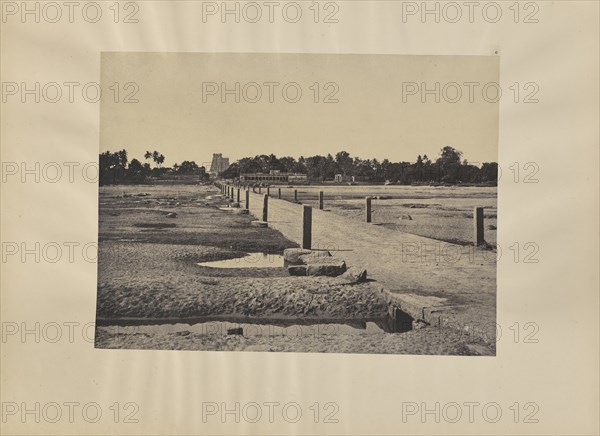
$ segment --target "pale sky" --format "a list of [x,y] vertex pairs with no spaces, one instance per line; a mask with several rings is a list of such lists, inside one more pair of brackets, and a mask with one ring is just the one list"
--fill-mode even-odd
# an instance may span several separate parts
[[[273,153],[280,157],[289,155],[294,157],[333,154],[344,149],[353,156],[414,162],[418,154],[437,157],[442,146],[449,145],[461,150],[470,162],[498,161],[499,103],[485,101],[482,95],[483,84],[499,82],[499,58],[490,56],[415,56],[393,55],[315,54],[155,53],[105,52],[101,60],[101,81],[103,96],[101,107],[100,151],[127,149],[130,157],[142,160],[145,150],[158,150],[166,156],[165,165],[194,159],[198,164],[210,162],[213,153],[221,153],[232,162],[242,157]],[[403,90],[408,82],[425,83],[428,89],[434,89],[437,81],[440,85],[440,103],[436,103],[432,94],[422,104],[420,91],[403,99]],[[459,84],[463,96],[455,103],[445,101],[441,89],[451,81]],[[125,82],[135,82],[140,87],[135,97],[140,103],[124,103],[123,99],[133,88],[122,90]],[[238,82],[240,103],[235,102],[235,95],[225,95],[226,103],[221,102],[223,88],[234,90]],[[287,84],[287,99],[295,99],[298,86],[303,93],[297,103],[285,101],[283,90]],[[119,102],[115,103],[115,93],[108,88],[115,82],[120,84]],[[335,88],[337,103],[322,102]],[[469,102],[469,86],[464,82],[474,82],[474,102]],[[456,97],[456,87],[446,87],[448,100]],[[495,98],[495,87],[488,88],[488,98]],[[263,94],[256,103],[249,102],[257,97],[257,88]],[[313,100],[318,87],[318,104]],[[272,89],[274,102],[268,101]],[[325,83],[336,83],[325,89]]]

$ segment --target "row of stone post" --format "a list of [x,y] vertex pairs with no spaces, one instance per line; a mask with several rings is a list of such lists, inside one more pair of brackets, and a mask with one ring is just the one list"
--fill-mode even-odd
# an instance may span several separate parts
[[[484,207],[474,207],[474,228],[473,241],[474,245],[479,246],[485,244],[484,233]],[[309,249],[311,245],[312,221],[312,207],[303,204],[303,229],[302,248]],[[372,197],[365,197],[365,220],[368,224],[372,222]],[[268,222],[268,199],[270,195],[270,189],[268,186],[267,192],[263,197],[263,210],[262,217],[264,222]],[[227,185],[221,185],[221,191],[230,198],[234,200],[234,187]],[[245,190],[245,209],[249,210],[249,196],[250,192],[249,188]],[[319,191],[319,209],[323,210],[324,202],[324,198],[323,191]],[[238,203],[240,202],[240,189],[238,186],[236,198]],[[297,201],[297,191],[295,188],[294,193],[294,200]],[[281,199],[281,188],[278,188],[278,198]],[[262,191],[259,186],[259,193]]]
[[[219,185],[221,189],[221,193],[231,200],[241,204],[241,187],[237,187],[228,185]],[[245,189],[245,209],[249,209],[249,189]]]
[[[302,230],[303,228],[302,245],[302,249],[311,249],[312,241],[312,207],[303,204],[303,215]],[[263,196],[262,222],[268,222],[269,190]],[[234,187],[227,185],[225,186],[221,186],[222,192],[229,197],[233,198]],[[249,188],[245,190],[245,209],[249,210],[250,192]],[[240,188],[237,188],[237,200],[240,201]],[[281,188],[278,188],[278,198],[281,198]],[[295,190],[295,198],[297,195],[297,190]],[[322,201],[322,194],[321,196],[321,203]]]
[[[319,191],[319,209],[323,210],[324,206],[324,193],[323,191]],[[294,201],[297,202],[298,200],[298,190],[294,188]],[[282,193],[281,188],[278,188],[278,192],[277,196],[279,200],[282,198]],[[267,187],[267,196],[271,196],[270,189],[270,187]],[[258,189],[258,193],[261,194],[261,188],[259,185]]]

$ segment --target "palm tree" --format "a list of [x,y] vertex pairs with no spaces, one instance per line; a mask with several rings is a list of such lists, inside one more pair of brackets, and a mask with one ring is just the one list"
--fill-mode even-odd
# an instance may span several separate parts
[[119,165],[124,168],[127,166],[128,160],[127,151],[124,149],[115,153],[117,158],[118,162]]
[[158,167],[161,168],[162,164],[163,164],[165,159],[164,155],[155,151],[154,153],[156,153],[156,157],[153,157]]

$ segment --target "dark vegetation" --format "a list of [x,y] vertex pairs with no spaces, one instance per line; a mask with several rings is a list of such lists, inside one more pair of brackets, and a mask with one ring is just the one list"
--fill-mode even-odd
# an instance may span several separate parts
[[[418,184],[481,184],[497,186],[498,164],[494,162],[487,162],[479,166],[471,164],[462,156],[462,152],[446,145],[440,151],[440,156],[432,160],[426,155],[419,155],[414,163],[408,162],[392,162],[387,159],[382,160],[353,157],[345,151],[340,151],[335,155],[303,157],[296,159],[289,156],[278,158],[275,154],[243,158],[235,162],[226,170],[218,175],[223,178],[234,180],[240,177],[241,173],[268,173],[272,171],[307,174],[309,181],[316,182],[333,181],[336,175],[341,175],[344,181],[377,183]],[[144,157],[147,162],[142,164],[138,159],[129,160],[125,149],[114,153],[108,152],[101,153],[99,158],[100,184],[125,183],[140,183],[150,179],[163,179],[173,175],[184,176],[195,176],[195,180],[206,181],[209,177],[204,167],[200,167],[193,161],[185,161],[172,167],[163,167],[165,156],[158,152],[146,152]],[[153,168],[149,162],[155,163]]]

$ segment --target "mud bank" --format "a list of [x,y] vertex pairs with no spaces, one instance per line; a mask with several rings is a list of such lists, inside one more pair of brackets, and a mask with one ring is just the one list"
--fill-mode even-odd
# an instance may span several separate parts
[[256,318],[286,318],[295,317],[305,319],[357,319],[380,318],[387,316],[387,304],[381,293],[381,288],[372,282],[351,285],[340,283],[340,279],[325,277],[297,277],[251,278],[222,277],[217,280],[205,280],[198,277],[182,287],[159,281],[154,281],[142,287],[122,285],[100,285],[98,289],[98,317],[117,319],[123,317],[173,318],[180,317],[225,316],[250,316]]

